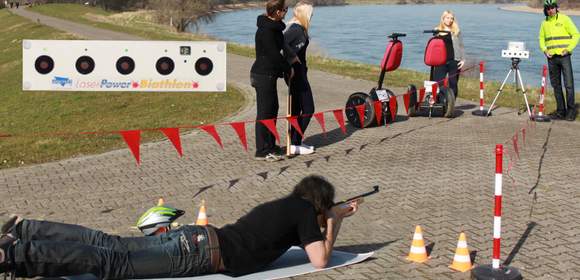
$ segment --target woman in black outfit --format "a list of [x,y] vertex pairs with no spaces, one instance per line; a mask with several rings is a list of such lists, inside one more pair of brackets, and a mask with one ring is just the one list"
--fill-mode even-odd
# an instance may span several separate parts
[[[306,51],[309,44],[309,38],[308,31],[313,10],[313,5],[302,1],[297,3],[293,10],[294,15],[292,19],[289,23],[289,27],[284,34],[285,40],[287,44],[300,60],[300,63],[294,63],[292,67],[294,71],[294,76],[290,83],[290,92],[292,100],[292,115],[296,116],[302,132],[304,133],[315,110],[312,92],[307,76]],[[291,133],[291,154],[310,154],[314,152],[314,146],[303,145],[301,136],[292,126]]]
[[293,76],[293,71],[286,59],[297,57],[289,49],[285,47],[283,31],[286,27],[282,20],[286,15],[288,8],[285,4],[285,0],[269,0],[266,6],[267,14],[258,16],[257,21],[258,29],[255,36],[255,41],[256,59],[251,69],[251,84],[256,90],[257,113],[255,129],[256,139],[256,150],[255,157],[257,160],[278,161],[282,159],[280,147],[275,145],[275,136],[258,120],[273,119],[277,119],[279,106],[277,92],[277,79],[284,75]]
[[435,67],[433,77],[434,81],[439,81],[440,86],[443,86],[443,81],[447,75],[448,76],[449,86],[453,91],[456,99],[458,95],[458,87],[459,77],[462,68],[465,62],[465,54],[463,40],[461,31],[452,11],[447,10],[442,13],[440,24],[435,29],[450,32],[442,34],[446,44],[447,54],[447,61],[445,65]]

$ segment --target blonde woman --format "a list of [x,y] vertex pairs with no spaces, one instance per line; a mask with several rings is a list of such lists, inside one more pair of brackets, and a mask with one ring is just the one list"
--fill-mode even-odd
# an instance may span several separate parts
[[[313,5],[304,1],[300,1],[295,6],[293,10],[293,18],[287,23],[288,27],[284,34],[285,41],[291,49],[299,57],[299,62],[294,63],[292,66],[294,70],[294,76],[290,83],[290,90],[292,101],[292,115],[296,116],[302,132],[306,130],[310,121],[311,117],[315,110],[313,97],[307,74],[308,69],[306,58],[306,53],[309,42],[309,33],[308,33],[313,12]],[[314,152],[314,147],[303,144],[301,135],[292,127],[291,134],[291,154],[310,154]]]
[[439,25],[435,27],[435,29],[450,32],[448,33],[441,33],[446,41],[447,51],[447,63],[444,65],[435,67],[434,72],[433,79],[441,83],[447,75],[448,76],[449,86],[453,91],[457,99],[458,93],[458,84],[460,71],[463,67],[465,62],[465,55],[462,34],[458,24],[452,11],[447,10],[443,12]]

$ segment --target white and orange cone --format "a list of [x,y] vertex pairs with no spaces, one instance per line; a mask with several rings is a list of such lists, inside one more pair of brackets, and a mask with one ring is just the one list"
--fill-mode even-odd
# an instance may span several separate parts
[[208,225],[208,221],[205,204],[205,200],[202,200],[202,202],[198,215],[195,225],[201,225],[203,226]]
[[417,225],[413,237],[412,243],[408,257],[406,259],[410,261],[421,263],[425,262],[428,258],[423,238],[421,226]]
[[464,233],[462,232],[459,237],[456,252],[452,263],[449,267],[452,269],[462,272],[464,272],[472,269],[472,265],[470,256],[469,251],[467,246],[466,237]]

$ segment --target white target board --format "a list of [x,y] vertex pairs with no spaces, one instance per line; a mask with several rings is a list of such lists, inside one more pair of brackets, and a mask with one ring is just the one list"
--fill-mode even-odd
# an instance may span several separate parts
[[60,40],[23,40],[23,73],[22,88],[26,91],[84,91],[191,92],[224,92],[226,88],[226,43],[219,41],[134,41]]

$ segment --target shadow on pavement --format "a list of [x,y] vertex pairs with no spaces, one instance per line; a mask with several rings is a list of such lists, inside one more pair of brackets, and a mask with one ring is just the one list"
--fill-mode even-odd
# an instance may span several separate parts
[[397,239],[389,241],[376,243],[374,243],[353,245],[339,246],[333,248],[336,250],[338,250],[353,253],[366,253],[372,251],[377,251],[387,246],[400,240],[401,239]]
[[343,134],[342,129],[338,128],[331,130],[326,133],[321,133],[305,138],[304,142],[314,146],[316,148],[324,147],[330,145],[334,144],[343,140],[350,137],[353,132],[358,129],[348,124],[344,127],[346,127],[346,134]]
[[533,229],[537,224],[537,223],[533,222],[529,222],[527,228],[518,241],[506,259],[503,264],[505,266],[509,266],[521,248],[524,244],[528,237],[531,233]]

